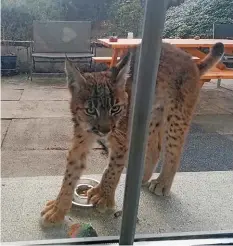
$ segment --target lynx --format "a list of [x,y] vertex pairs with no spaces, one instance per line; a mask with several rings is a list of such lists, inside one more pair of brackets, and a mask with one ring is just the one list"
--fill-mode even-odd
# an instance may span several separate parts
[[[54,223],[62,221],[71,207],[73,193],[77,181],[86,167],[86,159],[93,142],[103,139],[107,140],[110,151],[109,156],[109,163],[102,176],[100,184],[88,191],[88,198],[90,202],[102,209],[114,207],[115,203],[114,198],[116,189],[122,172],[127,163],[129,137],[128,128],[128,121],[130,113],[131,89],[133,76],[131,55],[127,54],[115,67],[103,72],[81,73],[74,63],[66,59],[65,66],[68,85],[71,95],[70,108],[74,125],[74,132],[72,146],[68,153],[66,170],[61,188],[56,200],[48,202],[41,214],[46,222]],[[204,60],[197,64],[193,61],[191,56],[183,51],[171,45],[163,43],[161,51],[160,62],[156,85],[156,96],[151,113],[148,141],[146,153],[143,182],[148,183],[149,190],[156,195],[165,196],[169,195],[174,177],[178,169],[183,147],[201,87],[200,77],[220,60],[224,51],[223,43],[216,43]],[[157,179],[150,180],[161,152],[163,153],[163,163],[160,174]]]

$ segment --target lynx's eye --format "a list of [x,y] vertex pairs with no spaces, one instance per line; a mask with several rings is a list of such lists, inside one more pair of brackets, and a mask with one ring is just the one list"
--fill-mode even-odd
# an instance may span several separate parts
[[85,109],[85,113],[88,115],[96,115],[96,110],[93,106],[92,108],[87,108]]
[[117,105],[114,105],[111,109],[111,114],[117,114],[121,112],[121,106]]

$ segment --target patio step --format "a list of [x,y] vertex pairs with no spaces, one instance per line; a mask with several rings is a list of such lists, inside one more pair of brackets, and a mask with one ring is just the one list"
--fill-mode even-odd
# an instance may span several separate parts
[[[150,193],[146,187],[142,188],[138,215],[139,221],[137,225],[136,231],[141,234],[181,232],[206,231],[233,230],[233,215],[232,211],[233,197],[231,194],[233,178],[233,172],[228,171],[224,172],[209,172],[177,173],[170,197],[159,197]],[[59,227],[49,228],[41,228],[39,224],[40,212],[48,200],[55,198],[58,193],[62,180],[62,176],[41,176],[28,178],[2,178],[2,211],[1,238],[3,242],[18,241],[41,240],[50,238],[54,239],[67,237],[67,225],[65,224]],[[113,214],[109,213],[99,213],[92,209],[72,208],[69,217],[71,217],[74,223],[91,223],[97,232],[98,236],[110,236],[119,235],[121,222],[121,217],[115,218]],[[117,211],[122,208],[124,189],[125,175],[122,175],[116,194]],[[101,175],[86,176],[96,179],[100,181]]]

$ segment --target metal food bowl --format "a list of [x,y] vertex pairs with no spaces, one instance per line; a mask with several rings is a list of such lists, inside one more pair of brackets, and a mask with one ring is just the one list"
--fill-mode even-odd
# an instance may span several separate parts
[[87,191],[92,188],[99,184],[100,183],[96,180],[88,178],[83,178],[79,180],[78,179],[77,185],[74,191],[72,202],[72,204],[81,207],[93,207],[93,204],[88,203],[87,200]]

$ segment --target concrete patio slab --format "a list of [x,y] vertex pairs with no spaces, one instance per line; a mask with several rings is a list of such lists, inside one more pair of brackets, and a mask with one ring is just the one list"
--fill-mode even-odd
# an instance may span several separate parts
[[[8,133],[4,140],[2,147],[2,150],[12,151],[17,150],[32,150],[31,156],[35,150],[67,150],[70,146],[72,135],[72,122],[68,119],[43,118],[45,119],[36,119],[12,120]],[[231,139],[214,132],[206,131],[201,124],[194,123],[191,128],[185,147],[182,158],[180,171],[206,171],[219,170],[217,171],[231,170],[233,161],[233,145]],[[6,170],[7,176],[16,172],[12,170],[15,165],[14,163],[7,165]],[[44,164],[42,174],[47,173],[47,175],[52,172],[49,168],[46,168],[46,164]],[[103,162],[104,164],[100,165],[101,167],[105,166],[104,156],[103,155],[99,156],[99,163]],[[37,170],[33,176],[42,175],[40,169],[35,169]],[[33,174],[31,170],[25,171],[27,175]],[[24,160],[21,160],[23,169],[24,164]],[[96,162],[90,162],[90,166]],[[52,158],[52,154],[47,158]],[[97,144],[94,148],[99,147]],[[12,154],[9,152],[8,156]],[[5,159],[8,164],[7,157],[6,159]],[[62,163],[60,162],[58,159],[58,163]]]
[[201,99],[200,99],[198,103],[194,112],[195,115],[199,115],[214,114],[230,114],[231,112],[228,108],[224,108],[224,109],[218,106],[218,103],[216,106],[216,103],[212,103],[212,98],[211,100]]
[[[202,231],[210,231],[233,230],[233,210],[232,206],[233,202],[232,190],[233,172],[220,172],[200,173],[178,173],[175,179],[172,189],[172,193],[170,197],[158,197],[148,192],[147,188],[143,188],[141,192],[140,204],[138,217],[139,221],[136,229],[137,233],[164,233],[179,232]],[[40,212],[47,200],[54,199],[58,193],[62,181],[62,177],[42,177],[24,178],[10,178],[2,179],[2,226],[1,231],[2,241],[7,242],[13,241],[38,240],[67,237],[67,222],[58,227],[48,228],[41,228],[39,223],[40,217]],[[96,210],[90,209],[73,208],[66,219],[70,223],[68,217],[72,219],[73,223],[82,222],[90,222],[96,230],[99,236],[106,236],[119,235],[120,230],[121,218],[114,218],[112,213],[99,214]],[[125,175],[123,175],[116,193],[117,208],[120,209],[122,205]],[[101,175],[91,175],[91,178],[100,179]]]
[[7,89],[3,87],[2,89],[1,87],[1,101],[16,101],[20,100],[21,96],[23,92],[23,89],[8,89],[7,87]]
[[221,87],[219,88],[212,89],[206,88],[202,88],[200,95],[200,97],[205,99],[212,98],[220,97],[223,98],[228,98],[228,96],[230,100],[233,94],[233,90],[229,90]]
[[[3,150],[1,153],[1,177],[22,177],[45,176],[54,176],[63,175],[65,171],[66,162],[66,158],[68,151],[56,150],[36,150],[32,151],[28,150],[24,151],[11,151]],[[99,174],[103,173],[103,171],[107,164],[107,157],[103,156],[100,150],[92,150],[90,154],[87,159],[87,168],[83,174]]]
[[[3,150],[28,150],[26,149],[35,150],[54,150],[66,150],[70,147],[71,141],[73,134],[73,122],[68,118],[41,118],[39,119],[13,119],[6,138],[2,147]],[[100,149],[103,147],[98,144],[94,143],[92,147]],[[6,124],[6,122],[10,122],[10,120],[2,120],[3,124]]]
[[41,87],[39,88],[46,87],[44,88],[53,87],[66,87],[66,85],[67,83],[65,78],[53,77],[34,77],[32,82],[30,79],[28,79],[27,75],[17,75],[19,76],[6,77],[2,77],[1,80],[1,84],[2,88],[17,89],[23,89],[33,87]]
[[2,101],[2,115],[1,117],[5,119],[20,118],[41,118],[50,117],[48,118],[55,117],[70,117],[69,105],[68,101],[54,101],[56,102],[48,101]]
[[[233,91],[233,79],[222,79],[221,82],[221,87],[219,88],[223,89],[226,88]],[[209,82],[204,83],[203,87],[201,88],[204,89],[216,89],[217,87],[217,79],[213,79]]]
[[22,95],[21,100],[23,101],[27,100],[34,101],[61,101],[66,100],[67,102],[70,98],[70,94],[68,90],[69,89],[50,88],[36,88],[32,87],[34,88],[29,88],[25,89]]
[[229,115],[198,115],[194,117],[193,122],[197,124],[201,125],[202,129],[203,129],[207,132],[216,132],[222,135],[229,134],[233,134],[233,114]]
[[233,141],[233,134],[230,134],[228,135],[225,136],[232,141]]
[[43,118],[39,119],[14,119],[9,127],[7,136],[6,136],[3,144],[2,149],[15,150],[61,150],[68,149],[70,146],[72,135],[72,123],[70,118]]
[[222,88],[218,88],[220,89],[210,90],[202,90],[200,97],[200,101],[204,100],[210,103],[210,105],[211,103],[210,108],[212,104],[217,106],[230,112],[233,113],[233,91],[224,89]]
[[233,141],[227,137],[216,133],[212,133],[210,134],[206,133],[204,134],[189,134],[186,142],[181,161],[180,171],[185,172],[192,172],[213,171],[222,171],[233,170]]
[[221,82],[221,86],[230,90],[233,90],[233,79],[229,79],[231,80],[222,80]]
[[1,89],[24,89],[29,83],[29,79],[28,81],[26,76],[14,76],[12,77],[1,77]]
[[11,120],[1,120],[1,145],[3,141],[8,130],[8,128],[11,122]]

